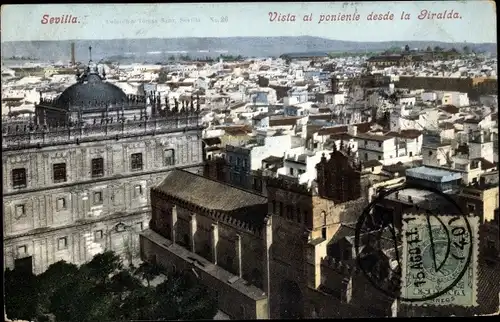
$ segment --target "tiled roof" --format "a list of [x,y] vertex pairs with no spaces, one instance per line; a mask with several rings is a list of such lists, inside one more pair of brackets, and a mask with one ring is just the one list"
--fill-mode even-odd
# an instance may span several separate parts
[[203,139],[203,142],[205,142],[205,144],[209,146],[219,144],[221,144],[221,139],[218,137],[213,137],[211,138],[207,138]]
[[332,114],[330,113],[326,113],[328,114],[313,114],[309,115],[309,119],[312,120],[326,120],[328,121],[332,119]]
[[283,157],[271,156],[264,158],[262,161],[266,163],[282,163],[283,161]]
[[269,126],[292,126],[297,124],[297,119],[298,121],[299,117],[286,117],[282,118],[278,118],[270,119],[269,122]]
[[[153,189],[207,209],[231,213],[240,220],[257,224],[262,223],[267,211],[267,198],[247,191],[182,170],[172,170],[160,184]],[[243,208],[250,208],[254,211],[247,211]]]
[[481,168],[482,170],[486,170],[491,169],[496,167],[495,164],[483,158],[476,158],[478,159],[473,159],[481,162]]
[[244,126],[231,126],[233,127],[228,127],[224,128],[226,134],[228,134],[234,136],[239,136],[246,135],[252,132],[251,128]]
[[413,139],[418,138],[421,134],[422,136],[422,132],[417,130],[410,129],[408,130],[402,130],[398,133],[399,132],[389,132],[385,134],[386,136],[391,137],[396,137],[409,139]]
[[325,127],[318,130],[317,134],[320,136],[327,135],[338,134],[347,132],[348,128],[347,126],[336,126],[332,127]]
[[375,141],[385,141],[390,139],[394,137],[390,136],[381,135],[362,133],[358,133],[356,136],[357,138],[366,140]]
[[377,160],[370,160],[363,162],[362,165],[364,168],[369,168],[383,165],[382,163]]
[[459,108],[453,105],[445,105],[439,108],[439,109],[450,114],[455,114],[459,112]]
[[482,121],[475,118],[468,118],[470,119],[466,119],[465,118],[464,123],[473,124],[479,124],[480,121]]

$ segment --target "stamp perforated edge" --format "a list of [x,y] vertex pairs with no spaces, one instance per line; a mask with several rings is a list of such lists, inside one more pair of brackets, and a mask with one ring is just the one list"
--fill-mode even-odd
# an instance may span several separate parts
[[[479,218],[477,217],[468,216],[464,217],[462,218],[466,218],[469,223],[473,237],[472,249],[473,248],[471,261],[468,265],[472,265],[472,275],[473,279],[472,292],[473,290],[472,299],[472,303],[467,304],[445,303],[436,303],[429,300],[409,302],[407,301],[402,301],[415,306],[449,306],[472,307],[477,307],[478,277],[479,273],[478,271],[479,241]],[[406,237],[404,233],[407,229],[408,222],[402,220],[402,242],[401,271],[401,295],[405,297],[404,289],[406,280],[405,277],[407,273],[405,264],[407,259],[407,248]],[[406,216],[416,217],[417,221],[422,221],[422,223],[427,224],[427,214],[413,214],[407,213],[402,215],[402,219]],[[441,219],[449,219],[451,215],[435,215]]]

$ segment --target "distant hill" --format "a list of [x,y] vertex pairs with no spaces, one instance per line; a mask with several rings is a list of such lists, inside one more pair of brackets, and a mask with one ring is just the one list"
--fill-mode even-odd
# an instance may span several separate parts
[[[135,60],[160,61],[173,55],[184,54],[201,57],[212,56],[218,56],[222,53],[230,55],[241,55],[247,57],[279,56],[284,53],[309,52],[347,52],[380,51],[394,47],[402,47],[408,44],[412,48],[424,48],[437,46],[447,49],[455,48],[460,50],[464,47],[465,43],[451,43],[432,41],[408,41],[368,42],[344,41],[308,36],[300,36],[298,37],[237,37],[217,38],[213,37],[193,38],[169,38],[94,40],[36,41],[24,41],[2,42],[2,57],[22,56],[27,57],[38,57],[42,60],[70,60],[70,42],[75,42],[76,56],[78,61],[86,62],[88,58],[88,47],[93,46],[93,60],[114,57],[122,58],[133,56]],[[474,50],[496,54],[498,46],[494,43],[467,43],[468,47]]]

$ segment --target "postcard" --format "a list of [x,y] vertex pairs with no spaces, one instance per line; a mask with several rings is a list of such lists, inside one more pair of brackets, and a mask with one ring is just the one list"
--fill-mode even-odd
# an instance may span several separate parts
[[360,318],[495,315],[500,311],[500,235],[499,231],[497,27],[495,2],[479,0],[475,1],[269,2],[242,3],[54,4],[6,5],[1,7],[3,224],[6,320],[45,321],[336,318]]

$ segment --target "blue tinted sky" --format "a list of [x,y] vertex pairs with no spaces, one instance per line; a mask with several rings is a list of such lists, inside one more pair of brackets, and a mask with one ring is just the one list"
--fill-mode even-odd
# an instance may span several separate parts
[[[98,4],[8,5],[2,6],[1,19],[2,41],[25,40],[109,39],[124,38],[222,37],[241,36],[291,36],[308,35],[340,40],[369,41],[411,40],[458,42],[496,42],[496,9],[493,1],[474,0],[470,1],[361,2],[344,4],[340,3],[231,3],[191,4]],[[452,10],[460,15],[462,19],[438,20],[426,19],[422,20],[416,19],[420,12],[425,9],[437,13]],[[321,14],[353,14],[357,12],[361,16],[359,21],[317,23]],[[55,18],[64,15],[77,17],[79,24],[42,24],[42,19],[45,14]],[[297,15],[297,22],[270,22],[268,13],[272,11]],[[390,12],[394,13],[394,21],[367,21],[366,18],[371,12],[384,13]],[[411,14],[410,20],[400,20],[402,10]],[[312,13],[312,22],[302,22],[303,15]],[[218,19],[227,17],[228,22],[224,23],[211,22],[211,17]]]

